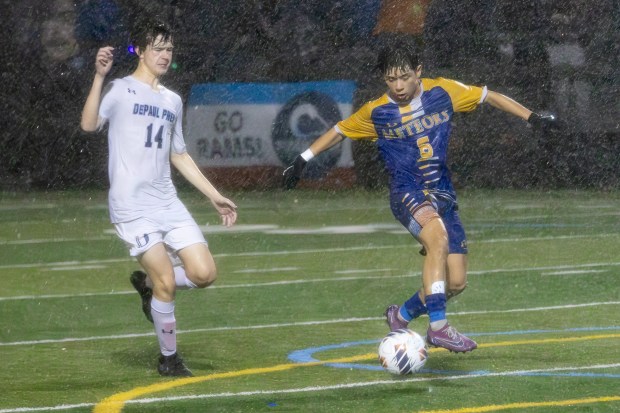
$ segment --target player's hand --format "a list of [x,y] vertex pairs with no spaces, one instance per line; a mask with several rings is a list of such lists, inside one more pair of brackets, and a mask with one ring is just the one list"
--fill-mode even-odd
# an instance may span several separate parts
[[212,203],[220,216],[222,221],[222,225],[227,227],[231,227],[236,222],[237,216],[237,206],[230,200],[224,197],[220,197],[222,198],[213,199]]
[[297,184],[301,178],[301,175],[307,163],[300,154],[295,159],[283,172],[283,185],[285,189],[289,190],[295,188]]
[[113,54],[114,48],[110,46],[106,46],[108,47],[103,47],[99,49],[97,53],[96,58],[95,66],[97,74],[101,76],[106,76],[111,69],[114,59]]
[[556,116],[552,114],[539,114],[532,112],[528,119],[528,123],[535,129],[546,131],[545,130],[557,129],[559,126]]

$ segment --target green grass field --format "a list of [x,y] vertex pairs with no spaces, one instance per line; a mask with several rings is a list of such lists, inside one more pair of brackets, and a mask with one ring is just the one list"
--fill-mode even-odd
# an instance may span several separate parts
[[[620,412],[620,192],[553,191],[460,191],[461,215],[469,235],[470,257],[469,289],[449,303],[449,319],[460,330],[478,341],[480,349],[464,355],[432,350],[422,373],[397,378],[380,369],[376,357],[377,342],[388,332],[381,314],[389,303],[401,304],[419,285],[422,259],[417,243],[392,219],[385,193],[357,191],[321,192],[306,191],[227,194],[239,205],[239,224],[229,231],[220,227],[211,205],[194,192],[182,191],[180,196],[204,228],[221,275],[215,286],[206,290],[180,291],[177,297],[178,347],[196,378],[176,380],[161,378],[155,370],[158,348],[151,324],[144,319],[137,296],[127,278],[136,267],[109,225],[105,192],[2,193],[0,204],[0,354],[0,413],[31,412],[449,412],[525,411],[530,412]],[[409,325],[419,333],[426,333],[426,317]]]

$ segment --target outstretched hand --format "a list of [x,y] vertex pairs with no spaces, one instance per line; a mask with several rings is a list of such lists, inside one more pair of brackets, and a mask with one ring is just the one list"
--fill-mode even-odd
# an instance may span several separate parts
[[295,159],[283,172],[283,185],[285,189],[289,190],[295,188],[300,179],[301,179],[301,175],[307,163],[307,161],[299,154]]
[[556,116],[552,114],[539,114],[532,112],[528,119],[528,123],[534,128],[536,129],[545,131],[553,129],[558,129],[560,125],[558,121]]
[[97,74],[98,74],[104,77],[108,74],[111,69],[113,62],[114,58],[113,54],[114,48],[110,46],[106,46],[108,47],[103,47],[99,49],[96,56],[96,60],[95,65]]
[[227,227],[231,227],[236,222],[237,216],[237,211],[236,213],[237,206],[230,200],[224,197],[216,199],[212,199],[211,201],[220,216],[222,221],[222,225]]

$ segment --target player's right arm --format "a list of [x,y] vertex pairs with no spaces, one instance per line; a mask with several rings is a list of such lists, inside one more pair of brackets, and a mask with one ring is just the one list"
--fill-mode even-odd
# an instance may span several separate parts
[[308,161],[326,150],[341,142],[345,138],[336,129],[334,126],[314,141],[306,151],[296,157],[292,163],[283,171],[284,183],[284,187],[287,189],[294,189],[301,177],[301,175]]
[[308,149],[311,153],[315,156],[319,154],[341,142],[345,138],[337,131],[335,127],[333,127],[327,131],[313,142]]
[[370,101],[348,118],[338,123],[327,131],[313,142],[306,151],[296,157],[292,163],[285,169],[283,173],[285,189],[293,189],[297,184],[301,178],[302,172],[309,160],[339,143],[346,137],[353,139],[363,139],[367,138],[374,139],[377,137],[371,118],[371,114],[372,108],[377,105]]
[[98,49],[95,65],[96,71],[92,85],[89,93],[83,108],[80,125],[83,130],[89,132],[96,131],[99,125],[99,109],[104,81],[112,66],[113,62],[113,48],[109,46]]

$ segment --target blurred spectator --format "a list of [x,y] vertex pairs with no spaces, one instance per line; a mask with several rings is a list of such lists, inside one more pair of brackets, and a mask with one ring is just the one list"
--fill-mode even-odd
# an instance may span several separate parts
[[81,143],[79,128],[79,108],[74,104],[82,100],[83,80],[80,62],[77,53],[79,49],[74,35],[75,7],[71,0],[54,0],[43,7],[35,1],[24,1],[14,8],[10,22],[21,35],[17,37],[15,53],[12,57],[15,68],[21,79],[9,102],[20,127],[11,127],[11,154],[4,160],[12,181],[26,188],[30,186],[52,188],[91,182],[98,171],[89,155],[98,144],[95,139],[89,143]]
[[414,36],[422,36],[424,28],[427,11],[432,0],[382,0],[380,9],[375,27],[373,33],[378,34],[387,32],[394,33],[401,33],[410,34]]
[[[573,129],[582,131],[619,129],[617,122],[617,112],[620,108],[620,69],[618,63],[620,52],[620,3],[607,0],[569,0],[567,1],[552,1],[551,6],[551,20],[548,49],[553,73],[555,101],[558,108],[567,120],[571,120]],[[591,25],[596,22],[595,28]]]
[[77,14],[77,19],[75,25],[75,36],[82,47],[89,48],[98,48],[104,45],[122,46],[127,47],[128,34],[119,7],[114,0],[86,0],[78,7]]
[[424,67],[437,75],[451,77],[457,76],[463,81],[473,84],[483,81],[494,82],[495,64],[498,59],[498,52],[497,31],[495,21],[497,3],[502,3],[491,0],[471,0],[464,2],[453,0],[433,0],[428,7],[424,31]]
[[497,6],[497,27],[501,29],[503,45],[503,51],[510,59],[510,64],[507,68],[506,78],[503,83],[508,86],[513,87],[515,99],[520,99],[527,105],[549,109],[552,102],[550,60],[546,49],[549,37],[550,15],[547,2],[540,0],[534,0],[527,2],[499,2]]
[[51,3],[49,16],[41,22],[40,37],[41,44],[43,48],[43,58],[52,64],[57,63],[65,63],[74,56],[77,50],[77,42],[73,30],[73,23],[75,20],[75,12],[73,2],[69,0],[56,0]]
[[115,0],[84,0],[76,9],[77,14],[74,29],[76,39],[80,48],[80,62],[82,66],[90,64],[97,50],[101,47],[110,45],[116,48],[115,65],[115,72],[126,72],[134,63],[134,59],[129,52],[129,35],[126,21],[127,17]]

